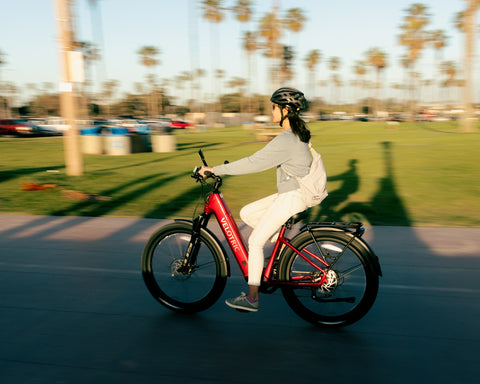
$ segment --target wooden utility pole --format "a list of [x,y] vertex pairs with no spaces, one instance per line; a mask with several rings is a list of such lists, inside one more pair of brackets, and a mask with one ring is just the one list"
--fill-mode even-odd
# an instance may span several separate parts
[[66,171],[67,175],[74,176],[78,176],[83,174],[83,161],[82,157],[79,133],[76,123],[77,113],[77,108],[74,97],[74,81],[82,81],[79,71],[77,67],[79,57],[78,52],[74,52],[74,31],[72,17],[73,0],[55,0],[56,20],[58,31],[60,66],[60,95],[61,115],[66,121],[69,127],[64,133],[64,144]]

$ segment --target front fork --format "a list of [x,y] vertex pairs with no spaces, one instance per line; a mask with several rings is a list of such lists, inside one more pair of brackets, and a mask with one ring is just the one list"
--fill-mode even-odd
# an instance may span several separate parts
[[184,257],[182,264],[177,270],[180,273],[189,275],[194,271],[197,257],[201,244],[200,239],[200,235],[202,228],[206,228],[208,224],[210,218],[210,214],[203,213],[194,219],[192,224],[192,233],[190,241],[186,251]]

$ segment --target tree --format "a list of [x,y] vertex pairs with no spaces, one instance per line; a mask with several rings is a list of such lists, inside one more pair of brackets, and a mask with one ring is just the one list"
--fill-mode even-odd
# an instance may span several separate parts
[[[399,35],[399,44],[407,48],[406,57],[408,60],[408,66],[410,71],[410,75],[413,76],[415,69],[415,65],[420,56],[421,53],[429,39],[430,34],[427,32],[426,28],[430,21],[429,18],[430,16],[427,12],[427,7],[424,5],[419,3],[415,3],[405,10],[407,14],[404,16],[403,23],[400,27],[401,31]],[[410,112],[413,113],[414,105],[415,83],[411,77],[411,101]]]
[[[307,20],[306,16],[304,15],[304,11],[300,8],[292,8],[287,10],[285,16],[283,20],[283,24],[284,28],[296,34],[298,34],[303,28]],[[284,71],[287,79],[291,79],[294,75],[293,66],[291,62],[289,70]],[[293,47],[288,47],[292,54],[290,61],[294,62],[293,61],[294,56],[293,53],[294,52]],[[298,46],[298,44],[293,44],[294,46]]]
[[[366,69],[366,65],[365,61],[361,60],[357,60],[354,65],[353,68],[354,73],[356,76],[355,86],[361,90],[366,87],[365,86],[365,81],[364,77],[367,71]],[[356,100],[359,100],[359,114],[361,111],[361,104],[360,100],[363,98],[357,96]]]
[[120,83],[116,80],[109,80],[103,83],[102,98],[104,101],[106,109],[106,112],[107,116],[110,116],[110,113],[112,101]]
[[370,49],[366,52],[366,56],[367,62],[370,66],[374,67],[376,72],[376,81],[375,86],[376,90],[375,101],[375,113],[378,113],[379,104],[380,75],[383,70],[387,65],[387,55],[380,48],[376,47]]
[[[161,63],[157,57],[160,53],[160,51],[157,47],[153,46],[143,46],[136,52],[140,57],[140,63],[146,67],[147,71],[147,79],[149,75],[153,75],[155,67]],[[150,104],[154,108],[149,108],[149,114],[158,115],[157,103],[155,99],[151,100]],[[156,93],[152,87],[151,95],[154,99]]]
[[283,46],[283,51],[280,69],[280,71],[282,78],[282,83],[284,84],[288,81],[286,80],[291,80],[293,77],[292,63],[295,55],[295,52],[291,46],[285,46],[287,45]]
[[91,99],[90,91],[89,88],[92,83],[91,74],[91,70],[92,64],[100,59],[100,55],[99,50],[96,45],[86,41],[84,42],[77,42],[76,45],[80,50],[82,54],[85,65],[85,79],[82,91],[83,95],[85,113],[88,117],[88,99]]
[[303,28],[304,25],[307,20],[302,9],[300,8],[292,8],[287,10],[283,23],[286,29],[296,33],[300,32]]
[[[2,65],[3,67],[6,63],[6,54],[4,53],[0,50],[0,100],[2,100],[3,93],[2,78],[1,73]],[[6,116],[7,114],[6,108],[6,104],[4,102],[4,108],[3,115]]]
[[329,69],[333,72],[331,76],[332,98],[332,103],[335,102],[339,102],[338,98],[339,88],[340,87],[342,83],[340,78],[336,72],[339,68],[341,64],[340,58],[335,56],[329,59],[328,62]]
[[321,59],[321,53],[318,49],[314,49],[309,52],[305,58],[305,65],[308,71],[309,77],[308,82],[310,86],[309,92],[312,99],[315,95],[316,70],[316,67],[319,63]]
[[247,57],[248,75],[246,87],[248,99],[248,108],[249,112],[252,112],[252,95],[251,84],[254,80],[252,77],[255,71],[253,70],[254,66],[252,62],[255,57],[255,53],[259,48],[257,40],[257,36],[256,32],[246,31],[243,37],[243,47],[247,53]]
[[270,77],[271,85],[266,88],[272,91],[279,87],[279,79],[278,74],[279,68],[278,61],[281,47],[279,43],[282,35],[281,21],[278,17],[278,9],[274,7],[273,11],[264,15],[259,22],[259,37],[264,40],[263,48],[265,57],[270,58]]
[[[435,51],[435,66],[440,74],[441,69],[440,64],[442,60],[442,51],[445,47],[447,43],[447,37],[442,29],[438,29],[430,32],[429,42]],[[436,73],[433,73],[433,78],[436,78]]]
[[[252,8],[252,0],[237,0],[236,3],[232,9],[236,17],[237,21],[241,24],[248,23],[251,19],[253,13]],[[249,79],[251,74],[250,61],[250,56],[248,48],[245,42],[245,34],[241,32],[241,36],[243,41],[241,41],[241,47],[246,53],[247,70]],[[247,88],[249,92],[248,85],[249,81],[247,81]]]
[[[225,15],[223,6],[223,0],[202,0],[203,17],[209,22],[211,23],[211,39],[212,37],[211,46],[211,71],[212,89],[212,93],[216,92],[218,95],[218,83],[215,82],[214,70],[215,66],[220,66],[220,59],[219,55],[215,55],[215,48],[220,49],[219,38],[220,34],[215,32],[213,25],[218,24],[224,19]],[[217,42],[213,43],[216,38]]]
[[441,63],[441,73],[446,76],[446,78],[442,83],[442,87],[444,87],[448,90],[450,87],[455,85],[457,81],[456,77],[457,73],[457,68],[455,62],[451,61],[445,61]]
[[463,95],[464,115],[462,121],[462,130],[465,132],[474,132],[473,117],[473,72],[474,50],[475,18],[480,2],[480,0],[466,0],[467,6],[465,11],[459,13],[454,21],[455,25],[465,36],[464,67],[464,80]]

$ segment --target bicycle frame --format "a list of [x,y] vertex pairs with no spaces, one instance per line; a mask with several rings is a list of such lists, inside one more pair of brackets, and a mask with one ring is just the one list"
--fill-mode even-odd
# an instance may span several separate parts
[[[270,285],[291,285],[314,286],[323,285],[327,278],[325,271],[318,265],[313,262],[300,251],[290,244],[290,240],[284,236],[286,231],[286,226],[282,226],[270,258],[263,273],[263,284]],[[205,204],[202,225],[206,227],[210,216],[214,214],[240,268],[245,279],[248,279],[248,253],[245,246],[243,238],[233,217],[223,197],[222,193],[218,191],[214,191],[208,195]],[[302,277],[297,278],[295,281],[287,282],[282,282],[272,279],[272,273],[276,257],[281,249],[282,245],[288,247],[299,255],[315,268],[322,272],[322,276],[320,280],[316,281]],[[328,264],[321,258],[305,249],[305,253],[320,263],[328,268]]]

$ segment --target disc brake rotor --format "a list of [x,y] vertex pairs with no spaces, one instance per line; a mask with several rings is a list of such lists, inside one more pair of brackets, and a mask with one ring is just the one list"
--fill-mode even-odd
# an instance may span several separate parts
[[329,270],[326,274],[327,280],[318,289],[322,294],[326,295],[333,294],[334,291],[338,285],[339,282],[337,273],[333,270]]
[[191,274],[183,273],[179,272],[179,268],[183,265],[183,260],[179,259],[176,259],[172,261],[170,269],[171,273],[171,275],[174,279],[182,281],[186,280],[190,278]]

